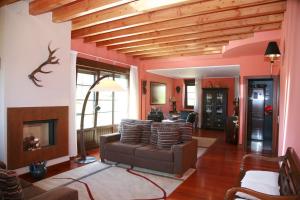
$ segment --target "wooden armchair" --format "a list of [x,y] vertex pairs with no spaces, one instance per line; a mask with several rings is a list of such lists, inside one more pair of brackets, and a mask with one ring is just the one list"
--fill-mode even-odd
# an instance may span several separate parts
[[[232,200],[237,198],[237,192],[243,193],[262,200],[300,200],[300,164],[299,159],[293,149],[289,147],[285,155],[283,156],[273,158],[252,154],[248,154],[243,157],[240,170],[241,170],[241,180],[245,175],[246,171],[245,170],[245,165],[246,161],[250,158],[258,159],[272,162],[276,162],[280,165],[278,185],[280,186],[280,195],[271,195],[260,192],[244,187],[235,187],[231,188],[226,192],[225,196],[225,200]],[[259,182],[260,180],[258,179],[255,181]]]

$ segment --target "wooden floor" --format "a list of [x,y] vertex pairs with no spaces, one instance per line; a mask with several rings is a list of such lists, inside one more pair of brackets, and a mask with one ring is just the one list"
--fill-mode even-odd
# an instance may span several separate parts
[[[234,186],[237,186],[239,182],[239,170],[241,158],[244,154],[243,150],[240,146],[228,144],[225,143],[225,136],[224,132],[218,131],[199,131],[194,135],[198,136],[218,138],[216,142],[210,147],[204,155],[197,160],[197,168],[196,172],[175,190],[167,200],[222,200],[227,189]],[[69,161],[64,163],[49,167],[47,177],[81,166],[73,161]],[[276,169],[277,166],[270,164],[252,160],[247,164],[260,169]],[[97,150],[89,151],[90,154],[99,158],[98,148]],[[21,177],[33,182],[29,175],[27,174],[21,176]]]

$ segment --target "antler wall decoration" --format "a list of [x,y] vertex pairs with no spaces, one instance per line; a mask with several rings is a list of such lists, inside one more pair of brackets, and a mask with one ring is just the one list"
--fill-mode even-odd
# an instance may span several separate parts
[[53,71],[44,71],[42,68],[47,65],[50,64],[59,64],[59,59],[53,54],[59,49],[57,48],[51,51],[50,47],[51,41],[48,45],[48,49],[49,53],[48,59],[45,61],[35,69],[32,73],[28,75],[29,79],[31,79],[35,85],[39,87],[44,87],[37,82],[41,82],[41,80],[37,79],[35,75],[38,73],[48,74],[52,72]]

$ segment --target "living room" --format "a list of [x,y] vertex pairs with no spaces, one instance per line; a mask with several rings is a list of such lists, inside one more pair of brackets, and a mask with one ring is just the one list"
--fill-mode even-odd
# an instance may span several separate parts
[[[293,199],[299,198],[299,164],[300,146],[297,141],[297,122],[300,94],[297,82],[300,60],[297,56],[297,47],[300,43],[299,34],[300,2],[296,0],[243,0],[239,1],[163,0],[154,3],[148,0],[100,1],[72,0],[5,0],[0,3],[0,158],[8,167],[0,171],[5,180],[0,187],[0,199],[12,199],[6,189],[15,182],[5,178],[9,173],[18,178],[15,185],[18,192],[13,194],[15,199],[231,199],[241,190],[237,189],[232,195],[233,188],[241,188],[243,192],[261,199]],[[277,193],[272,193],[243,184],[247,175],[240,177],[240,168],[247,153],[268,156],[269,162],[250,160],[248,165],[266,171],[282,170],[278,164],[270,164],[270,159],[279,156],[292,164],[292,175],[285,175],[292,184],[286,186],[283,180],[276,184]],[[130,143],[137,131],[140,135],[139,142],[129,148],[126,143]],[[46,130],[46,136],[31,133],[37,129]],[[261,179],[271,181],[270,177],[263,174]],[[170,134],[177,135],[176,141],[172,141]],[[254,199],[250,196],[237,196],[244,199]],[[288,192],[277,188],[293,188]],[[127,132],[134,135],[126,137],[127,130],[138,129]],[[277,173],[277,179],[283,176]]]

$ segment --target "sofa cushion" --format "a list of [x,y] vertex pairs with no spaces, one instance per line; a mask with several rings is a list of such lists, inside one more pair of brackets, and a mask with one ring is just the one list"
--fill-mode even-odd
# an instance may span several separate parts
[[169,127],[159,127],[157,130],[158,137],[157,144],[157,148],[160,149],[171,149],[172,146],[176,144],[180,143],[180,138],[179,131],[177,127],[173,127],[167,126]]
[[[279,188],[277,187],[273,187],[269,185],[261,183],[260,183],[258,179],[257,181],[246,181],[241,183],[241,187],[247,188],[259,192],[266,194],[279,196],[280,194]],[[241,192],[237,192],[236,195],[239,197],[250,200],[258,200],[257,198],[247,194]]]
[[275,187],[279,188],[280,187],[278,183],[279,177],[279,173],[275,172],[268,171],[252,170],[248,170],[245,175],[241,181],[243,184],[243,182],[247,182],[251,181],[254,182],[258,182],[262,184],[270,185],[271,187]]
[[138,125],[135,125],[123,124],[121,135],[121,139],[119,140],[123,143],[130,144],[136,144],[140,143],[141,138],[142,134],[142,127]]
[[139,125],[143,128],[142,129],[141,143],[145,144],[149,144],[150,140],[151,130],[151,126],[152,120],[140,120],[126,119],[122,119],[121,123],[120,124],[119,128],[120,134],[123,129],[123,125],[125,124],[134,125]]
[[137,157],[146,158],[148,159],[162,161],[173,162],[173,152],[170,150],[164,150],[158,149],[154,146],[152,145],[149,145],[145,146],[136,148],[135,152],[135,156]]
[[22,188],[17,177],[17,176],[16,172],[10,170],[0,169],[0,191],[2,191],[2,195],[3,199],[21,200],[23,197]]
[[105,148],[107,151],[116,152],[120,153],[133,155],[136,148],[143,146],[143,144],[126,144],[119,141],[115,142],[105,144]]
[[[278,183],[279,175],[277,172],[266,171],[254,170],[248,170],[245,175],[241,181],[241,186],[247,188],[260,192],[267,194],[274,195],[280,195],[280,188]],[[236,195],[240,197],[252,200],[258,199],[250,195],[240,192],[239,191]]]
[[159,127],[174,127],[178,128],[181,140],[183,142],[192,140],[192,125],[191,123],[179,122],[165,122],[161,123],[157,122],[153,122],[151,126],[151,131],[150,144],[153,145],[157,145],[157,141],[158,137],[157,130]]

